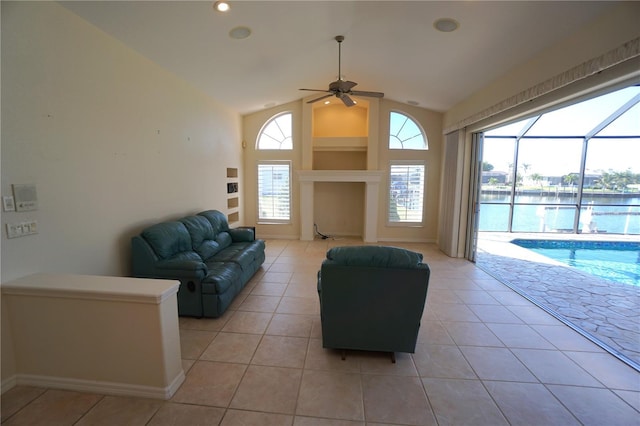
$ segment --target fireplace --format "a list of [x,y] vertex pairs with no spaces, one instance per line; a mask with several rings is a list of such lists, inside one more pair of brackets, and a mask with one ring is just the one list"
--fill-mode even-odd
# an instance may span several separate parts
[[304,170],[298,172],[300,187],[300,196],[301,240],[309,241],[314,239],[314,183],[319,182],[361,182],[365,184],[365,194],[363,238],[364,242],[377,242],[378,218],[380,183],[383,172],[368,170]]

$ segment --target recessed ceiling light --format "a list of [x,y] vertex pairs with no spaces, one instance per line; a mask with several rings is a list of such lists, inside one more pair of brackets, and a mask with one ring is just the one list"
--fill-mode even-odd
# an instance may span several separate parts
[[444,32],[452,32],[458,29],[460,25],[457,21],[451,18],[440,18],[433,23],[434,28],[439,31]]
[[243,39],[248,38],[251,34],[251,29],[247,27],[243,26],[233,28],[229,33],[229,36],[234,39]]
[[230,8],[229,4],[225,1],[216,1],[213,6],[215,10],[221,12],[225,12],[229,10]]
[[323,102],[325,103],[323,104],[327,105],[331,103],[331,101],[327,100]]

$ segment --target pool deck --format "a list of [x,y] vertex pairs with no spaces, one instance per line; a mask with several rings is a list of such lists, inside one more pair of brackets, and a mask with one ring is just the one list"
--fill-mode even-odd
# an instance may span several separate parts
[[639,236],[630,236],[599,234],[548,234],[500,233],[484,232],[479,234],[476,261],[478,266],[594,341],[610,352],[640,371],[640,287],[612,282],[583,272],[509,242],[517,238],[536,239],[608,241],[640,241]]

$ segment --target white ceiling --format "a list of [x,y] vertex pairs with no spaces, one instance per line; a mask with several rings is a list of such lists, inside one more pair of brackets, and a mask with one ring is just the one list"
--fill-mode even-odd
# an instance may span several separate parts
[[[342,75],[359,84],[354,90],[385,92],[385,97],[401,102],[416,101],[423,107],[439,111],[445,111],[537,53],[569,35],[613,5],[613,2],[574,1],[562,2],[494,1],[406,1],[230,1],[231,10],[225,14],[213,11],[213,1],[84,1],[62,2],[64,6],[153,61],[184,79],[217,101],[243,114],[313,95],[313,92],[300,92],[299,87],[325,89],[338,75],[338,48],[334,36],[345,35],[342,47]],[[443,17],[454,18],[461,27],[453,33],[440,33],[433,28],[433,21]],[[230,39],[228,32],[236,26],[246,26],[252,29],[251,37],[243,40]]]

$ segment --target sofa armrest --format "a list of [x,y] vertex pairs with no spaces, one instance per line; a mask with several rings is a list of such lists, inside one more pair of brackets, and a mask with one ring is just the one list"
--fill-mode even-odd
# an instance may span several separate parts
[[156,268],[160,270],[174,270],[184,272],[192,272],[197,273],[201,270],[205,275],[207,272],[207,266],[203,262],[191,260],[165,260],[156,263]]
[[250,242],[255,240],[255,233],[253,228],[245,227],[237,228],[229,229],[228,233],[231,237],[233,242]]
[[154,265],[154,275],[165,278],[187,279],[202,280],[208,273],[208,269],[205,263],[196,260],[178,259],[170,259],[166,260],[160,261]]

